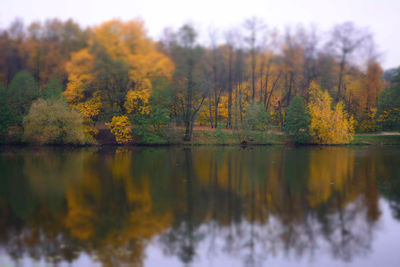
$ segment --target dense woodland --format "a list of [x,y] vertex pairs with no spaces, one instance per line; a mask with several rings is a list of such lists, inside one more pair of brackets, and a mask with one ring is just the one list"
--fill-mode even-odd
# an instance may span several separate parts
[[378,130],[400,130],[400,69],[383,70],[379,63],[379,53],[369,32],[348,22],[337,25],[327,32],[319,32],[316,28],[298,26],[279,31],[268,26],[260,18],[250,18],[237,27],[226,30],[208,30],[208,40],[200,44],[197,30],[188,24],[177,30],[166,29],[159,41],[150,40],[142,20],[127,21],[111,20],[96,26],[83,28],[72,20],[62,21],[55,19],[32,23],[26,27],[18,18],[7,28],[0,31],[0,132],[3,142],[9,134],[20,135],[23,141],[44,144],[64,143],[79,144],[95,143],[100,125],[108,127],[118,143],[168,143],[168,129],[182,129],[182,139],[192,141],[194,126],[203,126],[215,129],[225,128],[234,131],[283,131],[297,143],[341,144],[349,142],[355,132],[374,132]]

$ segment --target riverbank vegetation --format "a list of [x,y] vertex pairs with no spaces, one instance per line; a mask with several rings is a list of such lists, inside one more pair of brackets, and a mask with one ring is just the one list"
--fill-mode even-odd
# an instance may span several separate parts
[[382,70],[372,34],[348,22],[334,26],[328,33],[322,33],[313,28],[288,28],[282,32],[266,26],[259,18],[250,18],[238,27],[223,31],[209,31],[209,41],[199,42],[199,34],[192,25],[184,25],[178,30],[166,29],[160,39],[155,41],[148,37],[142,20],[124,21],[114,20],[84,29],[71,20],[63,21],[56,19],[33,23],[26,27],[18,20],[0,32],[0,137],[2,143],[24,142],[42,144],[103,144],[103,138],[111,134],[114,142],[120,144],[174,144],[178,143],[203,144],[279,144],[288,142],[306,144],[340,144],[379,143],[380,136],[370,136],[366,142],[365,137],[357,134],[400,130],[400,69]]

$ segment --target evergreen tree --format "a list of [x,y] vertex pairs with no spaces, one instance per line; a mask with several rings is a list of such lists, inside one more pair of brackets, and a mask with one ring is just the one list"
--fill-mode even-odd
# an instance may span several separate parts
[[4,135],[7,134],[7,128],[12,125],[13,125],[14,122],[12,118],[12,114],[9,105],[8,100],[9,98],[6,90],[0,86],[0,141],[3,141]]
[[308,112],[306,111],[306,107],[303,99],[301,96],[297,96],[292,99],[291,103],[287,109],[286,115],[285,119],[284,130],[286,134],[292,137],[295,142],[301,144],[308,143],[311,139],[309,132],[310,116]]
[[63,86],[60,80],[55,76],[53,76],[53,77],[49,79],[43,91],[42,96],[43,99],[47,99],[58,98],[62,96],[61,94],[63,90]]
[[393,74],[390,84],[390,86],[383,91],[379,99],[378,106],[378,111],[376,115],[378,124],[383,130],[400,130],[400,68],[398,68]]
[[10,84],[8,92],[10,97],[10,104],[11,110],[13,114],[13,119],[20,125],[24,116],[27,115],[31,106],[32,102],[38,98],[40,94],[38,86],[33,77],[29,72],[25,71],[21,71],[15,75]]

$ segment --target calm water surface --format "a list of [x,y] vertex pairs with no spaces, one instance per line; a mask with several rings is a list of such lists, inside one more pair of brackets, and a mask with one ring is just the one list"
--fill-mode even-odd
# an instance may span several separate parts
[[160,148],[88,148],[84,149],[64,148],[9,148],[0,148],[0,266],[103,266],[137,265],[152,266],[361,266],[400,266],[400,147],[349,147],[301,148],[269,147],[241,148],[236,147]]

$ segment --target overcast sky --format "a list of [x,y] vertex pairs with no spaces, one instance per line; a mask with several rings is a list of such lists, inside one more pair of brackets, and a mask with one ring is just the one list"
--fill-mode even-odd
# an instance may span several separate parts
[[400,65],[400,0],[240,0],[203,0],[197,1],[181,0],[65,0],[0,0],[0,27],[4,28],[17,17],[22,18],[26,24],[36,20],[43,20],[56,17],[62,19],[72,18],[84,26],[96,25],[108,19],[117,18],[125,20],[139,17],[144,20],[150,36],[156,40],[165,27],[177,28],[186,22],[191,21],[202,31],[206,31],[211,26],[220,29],[225,29],[230,26],[239,25],[247,18],[255,16],[260,17],[271,27],[282,29],[287,25],[296,25],[300,23],[305,25],[314,24],[322,31],[329,29],[335,24],[347,21],[352,21],[359,27],[367,28],[373,33],[379,49],[382,54],[381,62],[385,68],[396,67]]

